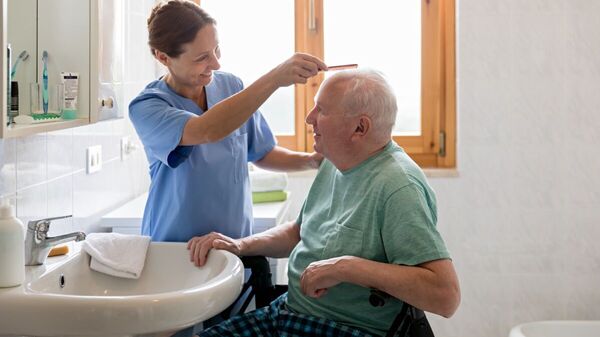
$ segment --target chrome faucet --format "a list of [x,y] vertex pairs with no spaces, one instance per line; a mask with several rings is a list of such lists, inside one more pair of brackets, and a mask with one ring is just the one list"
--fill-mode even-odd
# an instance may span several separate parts
[[30,266],[44,264],[51,248],[56,245],[70,241],[81,241],[85,239],[85,233],[81,232],[75,232],[54,237],[48,237],[47,234],[52,220],[62,219],[71,217],[71,215],[64,216],[28,221],[25,243],[25,265]]

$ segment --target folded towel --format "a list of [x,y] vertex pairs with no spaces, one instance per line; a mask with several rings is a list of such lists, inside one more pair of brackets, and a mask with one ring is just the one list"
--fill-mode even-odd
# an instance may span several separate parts
[[259,203],[273,202],[284,201],[287,199],[287,193],[284,191],[269,191],[267,192],[253,192],[252,195],[252,201],[254,204]]
[[150,241],[150,236],[128,235],[116,233],[91,233],[86,238],[82,247],[91,257],[90,269],[114,276],[135,279],[139,278],[144,266],[147,251]]
[[251,187],[251,191],[254,192],[281,191],[286,189],[288,181],[287,174],[282,172],[274,172],[262,170],[254,170],[249,172],[250,181]]

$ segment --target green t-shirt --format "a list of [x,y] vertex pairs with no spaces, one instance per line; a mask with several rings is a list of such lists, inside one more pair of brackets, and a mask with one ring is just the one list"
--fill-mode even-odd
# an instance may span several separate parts
[[303,295],[300,288],[300,275],[311,262],[346,255],[356,256],[379,262],[407,265],[415,265],[433,260],[449,258],[449,254],[441,237],[436,228],[437,217],[435,196],[422,171],[396,143],[390,141],[383,150],[351,169],[343,172],[339,171],[331,162],[324,160],[312,186],[297,221],[300,226],[300,241],[290,255],[288,272],[289,282],[288,305],[294,311],[334,320],[344,324],[364,329],[376,334],[385,334],[401,308],[402,302],[396,299],[388,300],[384,307],[373,307],[369,302],[370,289],[344,282],[329,289],[327,294],[318,300]]

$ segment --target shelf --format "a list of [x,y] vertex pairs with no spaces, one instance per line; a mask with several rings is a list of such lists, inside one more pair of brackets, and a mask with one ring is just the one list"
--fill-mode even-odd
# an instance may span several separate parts
[[59,121],[53,122],[49,122],[34,124],[22,125],[14,124],[5,128],[4,131],[5,133],[2,138],[11,138],[18,137],[27,136],[44,132],[54,131],[76,127],[90,124],[88,118],[80,118],[82,119],[66,120]]

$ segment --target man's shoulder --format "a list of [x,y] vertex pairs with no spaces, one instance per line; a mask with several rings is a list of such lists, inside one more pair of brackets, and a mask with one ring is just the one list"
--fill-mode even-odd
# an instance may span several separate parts
[[374,180],[379,182],[396,188],[400,188],[411,184],[417,181],[425,180],[425,177],[421,169],[403,149],[396,145],[391,147],[384,152],[377,162],[374,162],[370,170],[373,174]]

